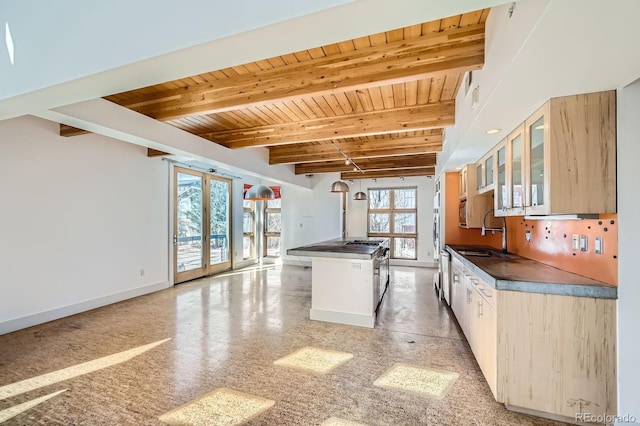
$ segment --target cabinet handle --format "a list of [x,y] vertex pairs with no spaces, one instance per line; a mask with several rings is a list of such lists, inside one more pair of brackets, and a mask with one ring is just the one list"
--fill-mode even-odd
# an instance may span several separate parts
[[480,318],[483,314],[483,306],[482,301],[478,301],[478,318]]
[[459,275],[456,273],[454,273],[453,276],[453,281],[454,283],[458,283],[459,281]]
[[479,290],[485,297],[490,298],[492,297],[492,295],[485,292],[484,288],[479,288]]
[[466,289],[467,295],[467,304],[470,304],[471,302],[471,291],[470,289]]

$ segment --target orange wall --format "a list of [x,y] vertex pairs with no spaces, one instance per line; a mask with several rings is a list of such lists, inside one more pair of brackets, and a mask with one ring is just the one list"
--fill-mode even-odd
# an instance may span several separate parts
[[[554,221],[536,220],[525,220],[523,216],[507,217],[507,245],[510,252],[584,276],[611,284],[617,285],[618,265],[618,221],[617,214],[601,214],[598,219]],[[472,244],[489,245],[496,248],[501,248],[501,234],[480,236],[480,229],[464,229],[458,227],[458,173],[446,173],[446,219],[445,240],[447,244]],[[575,251],[572,248],[572,234],[588,235],[588,252]],[[595,236],[603,237],[603,255],[594,254]],[[532,233],[532,242],[525,242],[525,233],[528,229]]]
[[459,196],[458,192],[459,184],[459,173],[455,172],[451,172],[445,174],[445,186],[446,190],[445,209],[445,244],[461,244],[484,245],[500,249],[502,246],[502,237],[501,233],[497,232],[493,235],[489,233],[485,236],[481,236],[481,229],[468,229],[459,227]]

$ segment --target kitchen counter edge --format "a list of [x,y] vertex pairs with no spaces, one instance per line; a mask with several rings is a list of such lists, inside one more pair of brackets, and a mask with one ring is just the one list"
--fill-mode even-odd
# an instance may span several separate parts
[[[364,237],[344,237],[316,243],[287,250],[287,255],[344,259],[349,259],[372,260],[380,250],[388,246],[388,242],[386,238]],[[355,247],[349,251],[344,251],[342,243],[357,240],[382,240],[386,241],[377,247],[367,246],[362,247],[362,252],[358,253]]]
[[584,297],[611,299],[617,299],[617,287],[608,285],[597,286],[593,285],[586,285],[563,283],[551,283],[527,281],[515,281],[502,279],[498,279],[487,272],[450,246],[446,244],[446,250],[450,253],[493,288],[497,290],[505,290],[523,292]]

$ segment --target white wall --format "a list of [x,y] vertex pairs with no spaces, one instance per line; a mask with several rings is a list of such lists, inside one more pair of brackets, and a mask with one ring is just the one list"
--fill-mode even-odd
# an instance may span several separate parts
[[638,226],[638,212],[640,208],[637,183],[637,163],[640,156],[640,120],[640,79],[618,91],[618,141],[617,164],[618,208],[619,231],[618,236],[618,250],[619,255],[618,274],[619,282],[618,297],[618,415],[634,415],[637,422],[640,422],[640,399],[638,395],[640,384],[640,369],[637,364],[640,351],[640,342],[638,328],[640,321],[640,282],[636,265],[639,252],[637,243],[640,239],[640,226]]
[[514,108],[505,111],[509,116],[507,121],[504,113],[500,122],[493,123],[491,128],[502,127],[502,132],[493,136],[481,135],[485,141],[474,140],[473,146],[461,146],[461,141],[492,98],[493,93],[534,28],[548,6],[549,0],[525,0],[517,3],[513,14],[509,18],[508,11],[511,6],[511,2],[492,8],[486,23],[485,64],[481,70],[473,71],[473,80],[472,87],[479,87],[479,101],[477,107],[472,108],[470,91],[466,94],[462,84],[456,98],[456,125],[445,130],[446,143],[443,147],[443,151],[438,154],[437,171],[438,176],[444,171],[475,161],[505,136],[522,120],[522,116],[512,112]]
[[0,268],[3,277],[0,283],[0,334],[163,288],[168,287],[168,163],[147,157],[145,148],[96,135],[88,135],[78,138],[65,138],[58,136],[58,124],[26,116],[0,122],[0,196],[2,200],[0,211]]
[[[418,215],[417,231],[418,235],[418,244],[417,251],[418,257],[416,261],[400,260],[392,260],[392,264],[400,265],[423,266],[433,267],[433,251],[434,251],[432,234],[433,216],[434,180],[426,177],[408,177],[403,181],[398,178],[377,179],[377,183],[370,179],[362,179],[362,191],[367,193],[368,189],[397,187],[417,187]],[[352,237],[367,236],[367,211],[368,201],[353,200],[353,195],[360,190],[360,181],[356,180],[350,186],[348,197],[347,236]]]
[[342,231],[341,220],[341,195],[329,192],[331,184],[340,177],[336,174],[320,174],[311,178],[312,190],[288,185],[282,187],[282,235],[281,246],[283,263],[296,264],[309,264],[309,258],[286,255],[286,250],[304,245],[340,237]]

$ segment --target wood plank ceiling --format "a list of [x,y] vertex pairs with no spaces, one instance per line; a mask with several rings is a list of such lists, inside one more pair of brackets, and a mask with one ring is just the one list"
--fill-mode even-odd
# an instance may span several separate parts
[[[232,149],[251,147],[267,147],[270,164],[294,164],[296,174],[340,172],[343,179],[433,175],[437,152],[441,150],[443,128],[454,124],[455,98],[466,72],[479,69],[484,65],[485,22],[490,9],[486,9],[241,65],[109,96],[106,99]],[[78,134],[73,128],[61,125],[61,134],[68,136]]]

